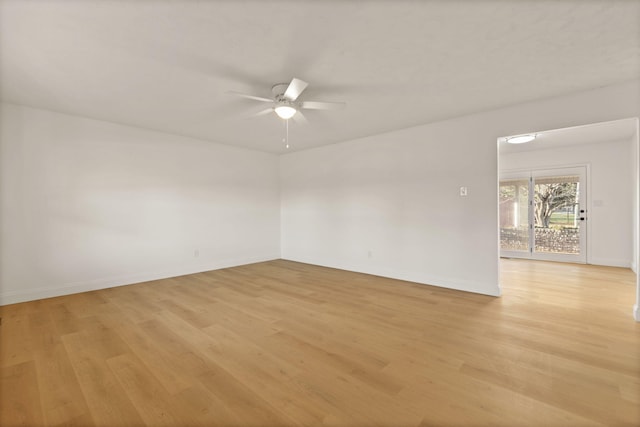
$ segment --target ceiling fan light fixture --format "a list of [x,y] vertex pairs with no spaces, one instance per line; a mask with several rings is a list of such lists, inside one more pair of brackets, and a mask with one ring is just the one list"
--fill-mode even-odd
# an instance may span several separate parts
[[533,134],[528,134],[530,135],[523,135],[511,137],[508,137],[506,140],[507,143],[514,144],[521,144],[533,141],[535,139],[536,139],[537,135]]
[[297,111],[297,109],[290,105],[280,105],[276,106],[274,110],[277,115],[281,118],[285,120],[289,119],[295,115]]

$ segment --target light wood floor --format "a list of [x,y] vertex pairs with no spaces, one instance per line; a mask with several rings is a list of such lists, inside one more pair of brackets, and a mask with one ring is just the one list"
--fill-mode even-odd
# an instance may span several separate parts
[[2,307],[0,425],[5,426],[260,426],[321,425],[344,426],[640,426],[640,325],[631,319],[635,276],[626,269],[508,260],[502,260],[503,298],[494,298],[280,260],[164,280]]

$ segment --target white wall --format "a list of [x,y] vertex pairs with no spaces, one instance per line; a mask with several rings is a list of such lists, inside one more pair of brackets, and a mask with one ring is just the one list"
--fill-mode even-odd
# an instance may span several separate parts
[[1,112],[0,263],[0,304],[10,303],[271,259],[279,258],[279,193],[277,156],[152,131],[3,103]]
[[[445,124],[420,127],[284,156],[281,163],[282,197],[282,252],[284,258],[317,264],[492,294],[497,294],[497,278],[495,262],[496,228],[484,227],[485,220],[495,217],[495,205],[484,201],[495,200],[496,153],[479,144],[470,144],[465,148],[470,151],[463,155],[453,141],[464,141],[468,135],[463,127],[452,128]],[[459,187],[465,185],[470,189],[467,198],[458,197]],[[474,252],[472,257],[465,257],[466,250]]]
[[[640,116],[640,82],[631,82],[571,95],[510,107],[282,156],[281,160],[282,226],[281,249],[283,258],[386,276],[498,296],[497,179],[497,139],[502,136],[548,129],[554,129]],[[459,196],[459,186],[469,187],[469,195],[465,198]]]
[[499,161],[501,171],[531,169],[540,169],[578,165],[589,165],[590,175],[588,184],[587,205],[589,232],[587,238],[587,263],[631,268],[633,259],[634,185],[634,166],[632,162],[635,144],[630,139],[619,141],[605,141],[595,144],[574,145],[554,148],[500,154]]

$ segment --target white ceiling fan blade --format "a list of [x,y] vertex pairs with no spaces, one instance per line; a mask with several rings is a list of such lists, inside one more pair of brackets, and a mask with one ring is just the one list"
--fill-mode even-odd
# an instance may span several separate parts
[[251,115],[251,117],[254,117],[266,115],[273,112],[274,111],[273,108],[268,108]]
[[292,117],[295,122],[299,124],[307,124],[309,123],[307,119],[299,109],[293,117]]
[[243,114],[242,114],[238,117],[243,120],[247,120],[252,119],[256,117],[268,115],[268,114],[273,113],[273,108],[272,107],[256,112],[247,112]]
[[287,99],[291,101],[295,101],[306,88],[308,85],[308,83],[297,78],[293,78],[291,82],[287,88],[283,96]]
[[341,109],[345,108],[346,103],[342,102],[329,102],[309,101],[305,101],[300,103],[300,107],[304,109],[328,110],[332,110]]
[[273,100],[271,99],[256,96],[242,93],[233,91],[228,91],[227,93],[237,96],[259,101],[264,102],[273,102]]

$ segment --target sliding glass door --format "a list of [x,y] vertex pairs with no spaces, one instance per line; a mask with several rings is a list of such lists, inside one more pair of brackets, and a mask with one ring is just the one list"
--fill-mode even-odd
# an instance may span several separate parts
[[499,201],[501,256],[571,262],[586,263],[586,167],[539,170],[501,175]]

